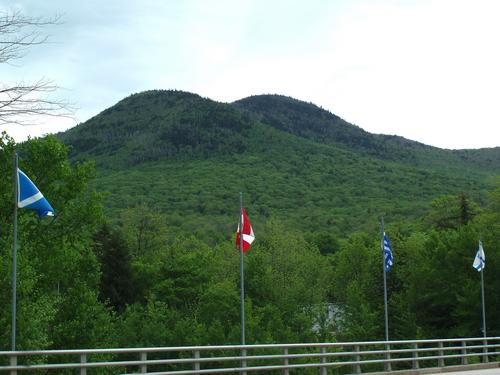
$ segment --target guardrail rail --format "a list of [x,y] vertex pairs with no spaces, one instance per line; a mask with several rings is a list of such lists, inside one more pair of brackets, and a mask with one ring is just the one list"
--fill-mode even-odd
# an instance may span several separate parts
[[12,375],[20,373],[78,373],[82,375],[93,374],[135,374],[139,373],[179,375],[183,374],[246,373],[264,373],[289,374],[291,370],[305,369],[299,373],[340,374],[347,373],[378,372],[396,370],[419,370],[427,368],[443,368],[449,366],[465,366],[476,363],[498,365],[500,337],[472,338],[416,340],[280,344],[201,346],[136,348],[16,351],[0,351],[0,372],[8,372]]

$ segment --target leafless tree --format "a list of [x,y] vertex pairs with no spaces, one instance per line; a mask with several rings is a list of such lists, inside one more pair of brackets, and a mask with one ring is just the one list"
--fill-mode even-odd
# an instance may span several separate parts
[[[0,125],[13,124],[18,124],[22,125],[33,124],[33,119],[43,116],[71,116],[72,110],[69,103],[51,98],[49,94],[55,91],[58,87],[50,79],[42,78],[37,81],[29,83],[21,82],[14,83],[0,82]],[[45,18],[28,17],[17,11],[4,13],[0,12],[0,63],[12,64],[14,60],[18,60],[25,56],[31,47],[46,43],[48,36],[41,32],[45,26],[59,24],[59,17]]]

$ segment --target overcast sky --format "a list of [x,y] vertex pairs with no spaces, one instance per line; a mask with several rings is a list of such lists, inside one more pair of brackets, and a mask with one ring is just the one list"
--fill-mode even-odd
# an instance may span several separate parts
[[2,128],[17,139],[59,131],[91,118],[130,94],[150,89],[175,89],[189,91],[218,101],[229,102],[252,95],[273,93],[285,95],[316,104],[372,133],[394,134],[443,148],[475,148],[500,146],[500,1],[492,0],[282,0],[142,0],[138,1],[100,0],[0,0],[0,11],[21,10],[26,16],[45,16],[62,15],[62,23],[49,28],[50,42],[34,49],[14,66],[0,64],[0,81],[10,83],[49,78],[63,88],[57,94],[77,107],[76,120],[50,119],[40,126]]

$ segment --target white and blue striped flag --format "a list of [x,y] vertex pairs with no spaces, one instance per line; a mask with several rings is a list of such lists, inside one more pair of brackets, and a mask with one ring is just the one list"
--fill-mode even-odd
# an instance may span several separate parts
[[385,232],[384,231],[383,244],[383,252],[384,258],[385,272],[388,272],[390,268],[394,263],[394,260],[389,240]]
[[479,241],[479,244],[477,252],[473,263],[473,267],[479,272],[483,270],[485,267],[485,255],[481,241]]
[[28,177],[25,173],[18,169],[18,207],[31,209],[37,211],[39,217],[41,218],[47,216],[54,216],[55,212],[51,205],[35,185]]

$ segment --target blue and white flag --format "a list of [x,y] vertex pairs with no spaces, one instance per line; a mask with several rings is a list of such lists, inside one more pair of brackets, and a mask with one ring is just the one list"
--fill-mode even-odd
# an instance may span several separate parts
[[54,216],[55,212],[50,204],[31,180],[27,176],[27,175],[18,168],[18,208],[26,208],[35,210],[40,218],[47,216]]
[[485,255],[481,241],[479,241],[479,244],[477,252],[473,263],[473,267],[479,272],[483,270],[485,267]]
[[394,263],[394,261],[392,251],[389,240],[387,236],[384,231],[383,244],[383,254],[384,258],[385,272],[388,272],[390,268]]

